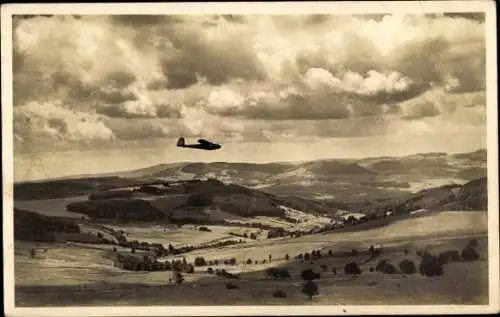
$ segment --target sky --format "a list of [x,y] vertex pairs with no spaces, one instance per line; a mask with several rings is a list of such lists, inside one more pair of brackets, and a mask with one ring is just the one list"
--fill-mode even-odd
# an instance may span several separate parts
[[[13,17],[13,58],[14,176],[16,180],[23,180],[132,169],[160,163],[184,161],[268,162],[410,154],[421,152],[466,152],[486,147],[486,52],[484,20],[480,14],[387,15],[184,15],[129,16],[119,15],[79,16],[67,15]],[[222,144],[222,150],[208,152],[175,148],[176,139],[181,136],[191,143],[202,137]]]

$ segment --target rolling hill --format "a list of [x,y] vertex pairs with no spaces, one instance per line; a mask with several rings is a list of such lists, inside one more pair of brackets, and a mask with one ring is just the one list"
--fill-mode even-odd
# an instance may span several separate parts
[[390,198],[376,199],[373,204],[349,203],[334,201],[316,201],[294,196],[278,196],[262,191],[234,184],[228,184],[214,179],[179,182],[148,187],[158,188],[159,192],[144,191],[144,185],[129,189],[128,197],[124,197],[123,190],[108,189],[102,191],[107,195],[96,196],[95,192],[86,199],[69,202],[66,207],[68,212],[87,216],[95,220],[104,220],[116,222],[151,223],[163,224],[172,223],[221,224],[236,220],[240,223],[251,221],[260,222],[262,217],[273,221],[294,223],[300,218],[307,218],[306,214],[318,218],[326,216],[331,219],[339,219],[344,211],[381,215],[388,211],[398,214],[406,214],[419,209],[426,209],[430,211],[455,210],[487,210],[487,178],[481,178],[462,185],[458,184],[441,186],[427,189],[395,199]]
[[450,185],[433,188],[421,191],[413,195],[413,197],[405,201],[400,207],[403,210],[414,210],[422,208],[435,211],[448,210],[487,210],[487,178],[482,178],[468,182],[463,185]]
[[[171,222],[210,223],[225,221],[230,218],[246,218],[267,217],[287,220],[284,207],[307,214],[326,215],[336,219],[338,210],[346,210],[368,213],[390,210],[399,213],[407,213],[415,209],[444,210],[468,209],[485,210],[487,206],[486,163],[486,150],[480,150],[475,152],[454,154],[436,153],[417,154],[403,157],[385,157],[358,159],[326,160],[296,163],[274,163],[262,164],[215,162],[211,163],[186,163],[162,164],[133,171],[56,180],[16,183],[14,187],[14,199],[22,209],[34,202],[34,208],[44,200],[67,200],[67,211],[79,216],[83,214],[93,218],[104,218],[119,221],[149,221],[166,223]],[[58,201],[57,207],[65,201]]]
[[14,240],[28,241],[51,242],[55,240],[55,235],[59,233],[79,233],[80,231],[79,227],[72,220],[53,217],[49,217],[30,211],[23,210],[15,208],[14,211]]
[[316,202],[304,199],[300,200],[295,198],[279,197],[257,190],[234,184],[227,184],[215,179],[207,180],[179,182],[171,185],[158,187],[162,192],[149,194],[142,191],[142,187],[131,189],[127,197],[124,196],[122,191],[107,190],[105,195],[98,195],[98,199],[94,193],[88,198],[95,198],[70,203],[66,206],[68,211],[86,215],[95,219],[111,219],[117,221],[176,223],[219,223],[222,219],[218,215],[223,214],[246,218],[253,218],[261,216],[275,218],[285,218],[284,206],[297,209],[309,213],[326,213],[331,210],[331,206],[324,206]]

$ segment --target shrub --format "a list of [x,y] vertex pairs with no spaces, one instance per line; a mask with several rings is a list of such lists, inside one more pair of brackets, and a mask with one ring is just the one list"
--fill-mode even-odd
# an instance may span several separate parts
[[163,263],[165,270],[172,270],[172,266],[170,262],[168,261],[167,261]]
[[183,284],[184,279],[181,273],[177,271],[173,274],[172,280],[175,284],[180,285],[182,282]]
[[478,241],[476,239],[472,239],[468,242],[468,246],[473,247],[471,248],[476,248],[478,245]]
[[301,278],[306,281],[310,281],[315,279],[319,279],[320,278],[320,274],[319,273],[315,273],[312,269],[306,269],[301,272]]
[[247,259],[246,264],[250,265],[251,264],[253,263],[251,259]]
[[421,259],[418,269],[421,275],[427,276],[428,277],[439,276],[443,275],[444,272],[442,267],[439,263],[438,258],[429,254],[424,254]]
[[309,261],[311,257],[311,255],[307,252],[305,253],[304,254],[304,260]]
[[265,272],[266,276],[269,277],[273,278],[277,278],[279,277],[283,279],[291,277],[287,269],[283,268],[268,268]]
[[438,257],[438,261],[440,265],[444,265],[448,263],[460,261],[460,256],[458,251],[454,250],[448,250],[440,253],[439,253]]
[[192,264],[183,263],[183,267],[185,272],[188,273],[194,273],[194,265]]
[[399,265],[400,271],[404,273],[405,274],[411,275],[415,273],[416,273],[416,267],[414,263],[413,262],[406,259],[402,261],[401,261]]
[[214,272],[213,268],[209,267],[208,269],[207,267],[207,273],[211,274],[215,273]]
[[272,296],[276,298],[285,298],[287,297],[285,292],[280,289],[279,289],[274,292],[273,292]]
[[312,280],[308,280],[304,285],[302,292],[308,296],[309,300],[313,300],[312,299],[313,296],[318,294],[318,288],[317,284],[313,281]]
[[172,266],[172,270],[177,271],[181,271],[184,267],[183,263],[181,262],[183,261],[177,260],[173,260],[171,266]]
[[382,273],[387,274],[395,274],[397,273],[397,269],[391,264],[392,263],[386,262],[384,267],[382,271]]
[[213,263],[215,265],[219,265],[219,260],[214,260]]
[[237,258],[233,257],[232,258],[228,260],[228,264],[231,265],[235,265],[236,263],[236,259]]
[[346,275],[356,275],[361,274],[361,270],[358,265],[354,262],[350,262],[344,266],[344,271]]
[[196,257],[194,261],[194,265],[197,266],[203,266],[207,265],[206,260],[202,257]]
[[463,260],[466,261],[475,261],[479,259],[480,257],[476,250],[469,244],[463,249],[461,255]]
[[288,278],[292,277],[291,276],[288,270],[286,269],[282,269],[278,274],[278,276],[282,278],[283,279]]
[[380,260],[377,264],[375,268],[375,271],[380,272],[382,272],[385,266],[385,264],[388,262],[385,260]]

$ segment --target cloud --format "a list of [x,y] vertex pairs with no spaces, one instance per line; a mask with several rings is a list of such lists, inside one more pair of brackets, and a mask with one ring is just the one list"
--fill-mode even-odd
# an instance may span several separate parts
[[433,117],[442,114],[450,114],[454,112],[459,108],[481,107],[485,108],[485,96],[484,92],[468,93],[462,93],[460,94],[447,92],[446,89],[434,89],[412,99],[399,104],[399,108],[404,119],[415,119],[427,117]]
[[[36,16],[16,19],[14,25],[14,82],[15,130],[17,140],[55,140],[59,143],[134,140],[175,137],[179,135],[225,137],[241,140],[272,140],[276,138],[319,137],[354,137],[392,133],[389,126],[434,119],[466,122],[465,108],[470,109],[470,121],[481,125],[480,112],[485,103],[485,41],[484,19],[479,15],[436,14],[427,16],[391,15],[350,16],[342,15],[265,16],[259,15],[111,16]],[[44,115],[39,109],[47,109],[53,116]]]
[[17,141],[17,145],[24,147],[41,146],[45,145],[52,146],[57,145],[66,146],[72,144],[99,142],[110,142],[114,140],[115,136],[112,130],[100,120],[99,116],[91,114],[67,109],[59,104],[47,103],[30,102],[14,109],[14,136]]
[[198,77],[204,77],[209,84],[216,85],[220,85],[228,81],[232,78],[239,78],[247,80],[258,79],[265,79],[265,71],[252,48],[250,44],[238,37],[224,36],[220,30],[205,34],[198,30],[184,29],[173,29],[169,37],[174,47],[170,55],[162,57],[162,70],[167,79],[168,83],[167,88],[174,88],[172,89],[184,88],[198,82]]

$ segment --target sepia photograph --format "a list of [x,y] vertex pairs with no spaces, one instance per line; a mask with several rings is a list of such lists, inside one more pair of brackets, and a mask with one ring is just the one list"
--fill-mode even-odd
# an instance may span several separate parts
[[2,134],[4,277],[4,303],[6,316],[242,315],[476,313],[499,312],[498,231],[498,122],[495,2],[489,1],[339,2],[78,4],[2,5]]

